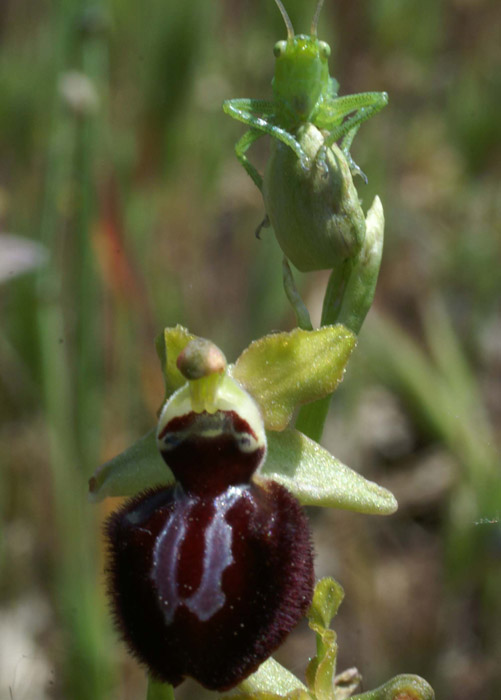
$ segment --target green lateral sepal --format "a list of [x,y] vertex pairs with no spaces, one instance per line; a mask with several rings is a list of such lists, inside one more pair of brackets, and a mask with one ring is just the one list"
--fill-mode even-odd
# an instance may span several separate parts
[[266,461],[254,479],[271,479],[285,486],[302,504],[337,508],[355,511],[367,514],[387,515],[394,513],[398,507],[397,501],[390,491],[367,479],[343,464],[317,443],[294,429],[288,429],[280,433],[267,431],[268,451]]
[[[254,479],[272,479],[288,488],[303,505],[312,505],[350,510],[368,514],[389,515],[397,510],[397,502],[389,491],[365,478],[343,464],[322,447],[296,430],[289,429],[280,433],[267,431],[268,451],[266,461]],[[89,483],[90,498],[94,503],[110,496],[130,496],[149,487],[160,485],[167,486],[174,483],[174,477],[160,455],[155,438],[155,430],[152,430],[124,451],[98,468]]]
[[156,444],[156,429],[154,428],[124,451],[98,468],[89,482],[89,492],[91,501],[98,502],[109,496],[131,496],[150,487],[163,485],[167,486],[173,484],[175,480],[173,475],[161,457]]

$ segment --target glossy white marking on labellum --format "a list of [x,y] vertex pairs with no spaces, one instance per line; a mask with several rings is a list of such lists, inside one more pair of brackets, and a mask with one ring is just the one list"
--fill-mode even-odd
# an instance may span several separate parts
[[[169,573],[164,578],[162,589],[162,594],[159,598],[163,610],[165,621],[168,625],[172,622],[177,608],[180,602],[180,598],[177,589],[177,575],[181,544],[185,539],[187,524],[185,514],[177,511],[172,518],[168,520],[166,525],[156,542],[153,554],[152,580],[158,572],[160,560]],[[190,507],[188,504],[187,509],[189,514]]]
[[204,567],[201,583],[197,590],[185,603],[190,610],[202,621],[208,620],[224,605],[226,597],[222,590],[222,575],[226,568],[234,561],[232,553],[233,535],[233,528],[225,521],[226,514],[242,493],[242,487],[232,487],[214,500],[215,515],[205,534]]
[[191,512],[196,504],[195,500],[187,503],[183,511],[177,511],[168,522],[156,541],[153,556],[152,579],[162,578],[162,593],[160,600],[166,624],[171,624],[178,608],[184,604],[200,621],[206,621],[224,606],[226,597],[222,589],[222,575],[226,568],[234,561],[232,553],[233,539],[232,527],[226,520],[226,514],[243,493],[244,487],[232,487],[213,500],[214,511],[212,520],[203,534],[205,542],[203,561],[203,571],[199,587],[189,596],[183,596],[180,592],[179,567],[182,563],[182,548],[189,526]]

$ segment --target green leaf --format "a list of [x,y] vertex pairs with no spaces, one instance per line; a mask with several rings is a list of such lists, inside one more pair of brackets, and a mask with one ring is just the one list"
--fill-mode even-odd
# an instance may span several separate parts
[[197,337],[192,334],[185,328],[179,324],[173,328],[166,328],[155,340],[156,349],[160,360],[165,382],[165,398],[168,398],[175,391],[186,383],[186,379],[178,369],[176,364],[178,356],[190,341]]
[[298,697],[298,691],[306,692],[306,688],[296,676],[282,666],[272,658],[269,658],[260,666],[256,672],[252,674],[237,687],[237,696],[264,698],[271,697]]
[[422,678],[416,675],[405,674],[397,676],[378,688],[352,697],[352,700],[433,700],[435,699],[435,695],[431,686]]
[[161,457],[156,444],[155,428],[134,443],[127,449],[98,468],[89,482],[90,499],[94,502],[98,502],[109,496],[131,496],[150,487],[158,485],[168,485],[174,483],[174,476]]
[[288,429],[280,433],[267,432],[268,452],[265,463],[254,479],[273,479],[290,490],[303,505],[310,505],[339,508],[368,514],[387,515],[396,511],[398,506],[395,497],[388,490],[365,478],[343,464],[318,444],[294,429]]
[[294,410],[298,405],[319,399],[333,392],[342,378],[350,355],[356,344],[356,336],[341,324],[310,331],[297,328],[290,332],[271,334],[255,341],[240,355],[233,369],[233,375],[249,392],[259,404],[266,427],[270,430],[283,430],[290,421]]

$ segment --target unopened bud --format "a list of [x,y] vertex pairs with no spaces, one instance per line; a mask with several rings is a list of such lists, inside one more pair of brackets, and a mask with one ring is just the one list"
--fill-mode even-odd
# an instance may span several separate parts
[[300,160],[291,148],[276,139],[272,139],[272,151],[266,170],[263,183],[263,195],[267,213],[280,245],[287,258],[302,272],[324,269],[332,269],[346,260],[357,256],[364,242],[366,228],[364,216],[346,156],[336,144],[324,148],[324,136],[313,124],[306,124],[298,129],[296,136],[308,159],[307,165]]

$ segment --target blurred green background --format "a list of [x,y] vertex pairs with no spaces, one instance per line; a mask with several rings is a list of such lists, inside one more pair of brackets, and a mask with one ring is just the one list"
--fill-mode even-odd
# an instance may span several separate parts
[[[270,97],[274,43],[286,33],[273,0],[149,0],[55,1],[0,0],[0,261],[2,329],[0,339],[0,698],[23,700],[137,699],[145,697],[145,674],[125,652],[109,623],[102,574],[105,556],[99,525],[114,503],[91,506],[86,499],[87,480],[97,465],[121,450],[152,426],[164,391],[152,341],[164,326],[180,323],[218,343],[233,360],[253,338],[294,324],[281,287],[280,253],[269,229],[257,241],[253,234],[264,213],[260,195],[233,155],[233,146],[244,128],[224,115],[220,106],[227,97]],[[401,509],[386,519],[311,509],[319,575],[334,575],[345,588],[346,598],[336,622],[340,647],[339,670],[356,664],[368,689],[403,671],[427,677],[442,700],[498,700],[501,696],[501,500],[499,446],[501,422],[501,138],[501,6],[497,0],[325,0],[318,34],[332,45],[331,72],[341,83],[341,93],[388,90],[390,106],[360,129],[352,153],[370,180],[357,186],[366,209],[378,192],[387,218],[386,245],[376,302],[360,337],[358,352],[333,403],[323,443],[342,460],[395,491]],[[312,635],[300,626],[277,656],[299,676],[314,651]],[[297,276],[311,310],[318,320],[326,275]],[[287,0],[286,5],[297,32],[308,32],[315,3]],[[209,695],[186,682],[178,696],[200,699]],[[264,138],[250,156],[263,168],[268,146]]]

